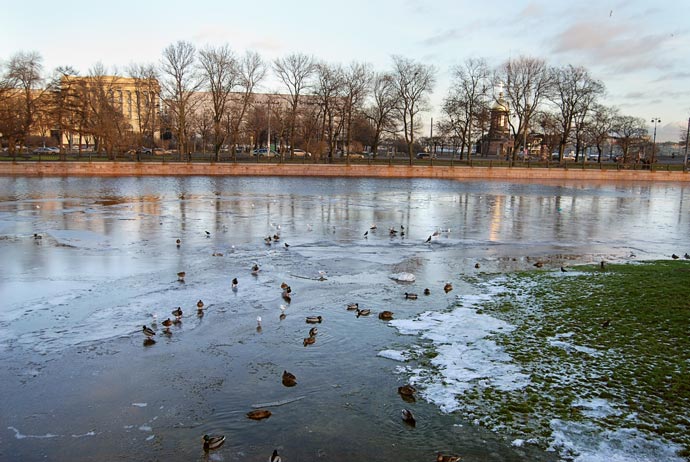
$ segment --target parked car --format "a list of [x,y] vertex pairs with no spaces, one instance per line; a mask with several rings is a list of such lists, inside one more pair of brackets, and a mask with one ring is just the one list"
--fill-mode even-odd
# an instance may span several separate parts
[[40,147],[33,150],[33,154],[52,154],[59,153],[59,148],[53,147]]
[[143,146],[140,150],[140,153],[143,154],[152,154],[153,150],[152,148],[144,147]]
[[311,153],[305,151],[301,149],[294,149],[293,152],[294,157],[307,157],[307,158],[312,156]]
[[435,159],[437,155],[433,154],[424,152],[420,152],[416,154],[416,158],[419,159]]
[[252,151],[252,155],[256,157],[280,157],[280,154],[273,150],[269,152],[267,148],[260,148]]
[[152,153],[155,155],[165,155],[170,153],[170,151],[163,148],[153,148]]
[[587,160],[590,161],[598,161],[599,159],[599,154],[595,152],[590,152],[587,156]]

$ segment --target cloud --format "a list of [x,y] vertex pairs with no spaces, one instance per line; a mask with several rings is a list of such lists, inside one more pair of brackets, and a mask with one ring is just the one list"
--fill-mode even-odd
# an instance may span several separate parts
[[526,19],[529,20],[537,20],[541,18],[544,14],[545,10],[544,6],[540,3],[536,2],[530,2],[517,14],[518,18],[522,20]]
[[660,70],[672,68],[673,61],[664,57],[665,45],[672,37],[667,34],[644,34],[632,23],[608,21],[601,21],[582,20],[574,23],[558,34],[552,40],[553,45],[552,50],[555,54],[572,54],[584,56],[590,62],[619,71],[630,71],[650,69]]
[[448,42],[450,42],[462,39],[468,34],[465,29],[454,28],[439,33],[421,41],[421,45],[430,47],[439,45]]
[[676,72],[673,72],[665,74],[654,80],[654,82],[662,82],[672,80],[686,80],[690,79],[690,72],[680,71]]

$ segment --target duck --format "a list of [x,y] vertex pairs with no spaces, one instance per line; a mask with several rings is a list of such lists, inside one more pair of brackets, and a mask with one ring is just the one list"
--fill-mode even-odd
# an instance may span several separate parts
[[322,316],[318,315],[319,316],[307,316],[306,319],[306,323],[312,323],[310,324],[321,323],[322,321]]
[[231,283],[232,285],[232,289],[235,290],[237,289],[238,285],[238,280],[235,276],[235,278],[233,278]]
[[292,387],[296,385],[296,376],[288,371],[284,370],[282,377],[282,384],[287,387]]
[[401,396],[405,396],[412,397],[417,390],[411,385],[408,384],[398,387],[398,392]]
[[253,275],[258,275],[260,269],[258,264],[254,264],[252,267],[251,272]]
[[418,296],[416,293],[409,293],[405,292],[405,299],[417,300]]
[[606,263],[606,262],[602,260],[600,263],[600,269],[605,269]]
[[210,237],[211,235],[212,234],[208,231],[205,231],[206,237]]
[[202,300],[198,300],[197,304],[197,308],[200,310],[204,308],[204,302]]
[[678,255],[674,253],[671,257],[675,260],[681,258]]
[[368,316],[371,312],[371,310],[369,309],[357,309],[356,311],[356,315],[357,317],[364,316]]
[[184,282],[186,274],[186,272],[182,271],[177,273],[178,281],[180,282]]
[[475,269],[479,269],[481,267],[480,263],[476,262],[478,263],[474,263],[476,264],[474,265]]
[[278,241],[280,240],[280,236],[276,234],[274,234],[273,237],[273,241],[277,242]]
[[303,339],[303,345],[306,347],[308,345],[314,344],[316,339],[316,338],[311,336]]
[[432,240],[432,236],[430,235],[425,242],[426,243],[430,243]]
[[543,262],[539,261],[538,261],[534,263],[533,266],[538,268],[542,268],[543,266]]
[[282,460],[277,450],[274,449],[274,450],[270,458],[269,457],[269,462],[282,462]]
[[288,288],[289,287],[287,283],[286,282],[282,282],[280,286],[280,288],[284,290]]
[[181,244],[181,240],[179,239],[180,238],[176,239],[176,246],[179,248]]
[[440,451],[437,455],[437,457],[436,462],[457,462],[461,460],[459,456],[447,455],[443,455]]
[[379,313],[378,318],[382,320],[392,320],[393,318],[393,312],[386,310]]
[[431,293],[429,288],[425,288],[423,293],[427,296],[431,294],[429,293]]
[[260,420],[265,419],[271,416],[273,414],[268,410],[264,410],[261,409],[257,410],[251,411],[246,414],[248,418],[255,420]]
[[316,327],[312,327],[309,331],[309,336],[311,337],[315,337],[318,333],[318,329]]
[[38,234],[39,233],[34,233],[33,238],[36,240],[40,240],[42,239],[42,235]]
[[602,328],[606,328],[610,326],[611,321],[610,319],[606,319],[601,325]]
[[290,246],[286,241],[284,244],[284,246],[287,250]]
[[150,328],[145,325],[144,324],[142,330],[145,336],[150,338],[151,337],[155,336],[156,334],[154,330]]
[[389,234],[392,238],[392,236],[396,236],[398,232],[396,229],[391,227],[389,230]]
[[223,435],[209,435],[205,434],[202,439],[203,441],[203,447],[204,451],[214,450],[220,448],[224,444],[226,437]]
[[359,306],[358,303],[351,303],[347,305],[347,310],[349,311],[353,311],[357,310]]
[[684,259],[690,259],[690,254],[687,253],[687,251],[684,255]]
[[270,246],[272,242],[272,240],[270,236],[269,236],[265,238],[264,241],[266,245]]
[[172,326],[173,323],[171,319],[169,318],[168,318],[162,322],[162,325],[167,328],[171,326]]
[[363,236],[365,237],[363,238],[368,238],[368,232],[369,234],[368,230],[366,231],[365,232]]
[[561,272],[568,272],[568,271],[565,267],[561,266],[560,269]]
[[403,421],[408,424],[414,427],[416,424],[416,420],[412,413],[409,409],[404,408],[401,413]]
[[285,290],[282,292],[282,297],[286,302],[290,303],[291,301],[291,296],[289,291]]
[[182,317],[183,316],[183,312],[181,308],[182,307],[178,307],[172,311],[172,315],[173,315],[178,319]]
[[370,230],[375,230],[377,229],[377,225],[376,224],[372,224],[370,227]]
[[451,283],[449,282],[444,285],[444,292],[447,293],[453,290],[453,287]]

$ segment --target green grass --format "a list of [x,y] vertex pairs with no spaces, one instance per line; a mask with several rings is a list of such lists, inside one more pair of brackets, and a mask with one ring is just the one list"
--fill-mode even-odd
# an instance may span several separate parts
[[[531,378],[531,385],[525,389],[507,393],[489,390],[457,398],[468,408],[480,409],[485,413],[482,422],[492,427],[503,428],[525,437],[546,436],[549,420],[556,418],[570,421],[591,420],[604,429],[636,427],[653,439],[662,437],[683,447],[682,456],[690,455],[690,295],[690,261],[658,261],[637,264],[609,265],[603,270],[595,266],[576,268],[567,276],[541,271],[508,275],[504,291],[481,308],[485,313],[507,321],[515,326],[515,331],[495,335],[494,340],[503,347]],[[616,412],[596,417],[584,416],[576,402],[595,398],[605,398]],[[553,340],[560,340],[572,346],[583,347],[578,351],[554,344]]]

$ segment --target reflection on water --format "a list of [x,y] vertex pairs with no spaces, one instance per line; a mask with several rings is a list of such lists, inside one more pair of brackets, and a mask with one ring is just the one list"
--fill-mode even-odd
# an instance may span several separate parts
[[[410,319],[424,311],[441,311],[452,305],[456,295],[474,290],[462,276],[477,274],[476,262],[485,273],[530,269],[533,257],[546,261],[546,268],[592,261],[661,258],[683,251],[690,228],[687,186],[672,185],[534,184],[413,180],[155,177],[147,178],[0,178],[0,250],[4,267],[0,275],[0,347],[3,370],[0,459],[15,455],[23,460],[74,460],[74,454],[89,454],[80,460],[139,459],[141,452],[154,459],[205,460],[199,437],[205,433],[226,432],[228,441],[210,460],[266,460],[276,446],[287,460],[434,460],[437,451],[461,454],[465,460],[555,460],[555,456],[532,447],[511,447],[509,435],[494,435],[426,402],[404,403],[396,391],[405,378],[397,373],[401,364],[376,355],[383,350],[405,350],[417,341],[375,317],[382,310],[394,311],[396,320]],[[324,316],[314,345],[302,345],[310,326],[304,319],[312,314]],[[244,415],[256,405],[270,403],[273,415],[265,421],[253,422]],[[180,305],[186,313],[165,336],[161,324]],[[142,324],[157,326],[156,345],[143,348]],[[281,320],[281,282],[292,287],[292,299]],[[372,316],[358,318],[344,307],[352,301],[372,310]],[[418,420],[415,428],[402,424],[401,407],[410,407]],[[279,379],[285,369],[296,374],[299,385],[286,389]],[[388,276],[402,271],[415,274],[415,283],[398,283]],[[198,318],[195,303],[202,298],[208,310]],[[405,300],[403,293],[419,292],[420,300]],[[281,240],[267,245],[263,238],[279,234]],[[447,294],[442,290],[446,281],[453,281],[454,290]],[[255,277],[249,270],[255,263],[262,269]],[[238,291],[231,290],[231,278],[238,277]],[[388,232],[404,226],[405,236]],[[177,272],[186,271],[184,284],[178,281]],[[256,331],[257,315],[262,317],[262,330]],[[51,389],[51,405],[42,397]]]

